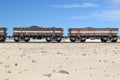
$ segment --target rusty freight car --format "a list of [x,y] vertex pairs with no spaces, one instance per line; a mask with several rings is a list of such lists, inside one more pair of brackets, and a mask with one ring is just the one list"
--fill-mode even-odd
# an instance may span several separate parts
[[87,38],[88,39],[99,39],[103,42],[111,41],[112,42],[116,42],[118,38],[118,28],[69,28],[68,32],[69,31],[68,35],[69,33],[69,37],[71,42],[75,42],[76,40],[80,40],[81,42],[85,42]]
[[63,29],[61,28],[54,28],[56,27],[48,28],[44,28],[36,26],[33,26],[26,28],[27,27],[23,28],[13,28],[13,34],[14,40],[15,42],[19,42],[20,40],[24,40],[25,42],[29,42],[29,41],[31,38],[36,39],[41,39],[45,38],[47,42],[51,42],[53,40],[57,40],[55,41],[60,42],[62,38],[63,34]]
[[3,27],[4,28],[0,28],[0,42],[5,42],[7,34],[7,32],[6,34],[7,28]]

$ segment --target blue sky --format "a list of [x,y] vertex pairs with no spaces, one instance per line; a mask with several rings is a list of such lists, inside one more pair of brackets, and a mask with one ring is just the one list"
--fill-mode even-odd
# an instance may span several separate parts
[[70,27],[109,27],[120,27],[120,0],[0,0],[0,26],[3,27],[5,27],[4,26],[8,28],[8,35],[12,35],[12,28],[15,27],[27,27],[32,25],[36,25],[44,27],[61,27],[65,29],[65,35],[67,35],[67,29]]

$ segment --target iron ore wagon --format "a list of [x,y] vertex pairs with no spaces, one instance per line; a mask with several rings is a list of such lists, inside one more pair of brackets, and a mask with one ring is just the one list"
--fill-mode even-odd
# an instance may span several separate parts
[[7,28],[0,28],[0,42],[5,42],[7,34],[7,32],[6,34]]
[[14,40],[15,42],[19,42],[20,40],[24,40],[26,42],[30,42],[28,41],[32,38],[33,39],[41,39],[45,38],[47,42],[51,42],[53,40],[57,40],[55,41],[60,42],[62,38],[63,34],[63,29],[61,28],[54,28],[56,27],[48,28],[44,28],[36,26],[31,26],[27,28],[26,27],[24,28],[13,28],[13,34]]
[[118,38],[118,28],[70,28],[68,29],[69,33],[68,32],[69,36],[71,42],[75,42],[76,40],[80,40],[81,42],[85,42],[87,38],[88,39],[99,39],[103,42],[111,41],[112,42],[116,42]]

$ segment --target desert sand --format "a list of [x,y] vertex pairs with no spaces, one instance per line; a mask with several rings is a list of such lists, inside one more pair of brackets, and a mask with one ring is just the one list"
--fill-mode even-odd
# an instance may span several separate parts
[[62,43],[55,43],[35,42],[34,41],[30,43],[23,43],[25,42],[19,43],[8,42],[6,43],[0,43],[0,80],[120,80],[120,43],[99,43],[99,41],[94,43],[69,43],[70,42]]

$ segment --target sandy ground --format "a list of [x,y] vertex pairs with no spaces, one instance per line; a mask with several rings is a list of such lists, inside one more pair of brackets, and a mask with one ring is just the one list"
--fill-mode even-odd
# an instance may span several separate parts
[[0,80],[120,80],[120,43],[99,43],[99,40],[98,43],[38,43],[40,42],[34,43],[0,43]]

